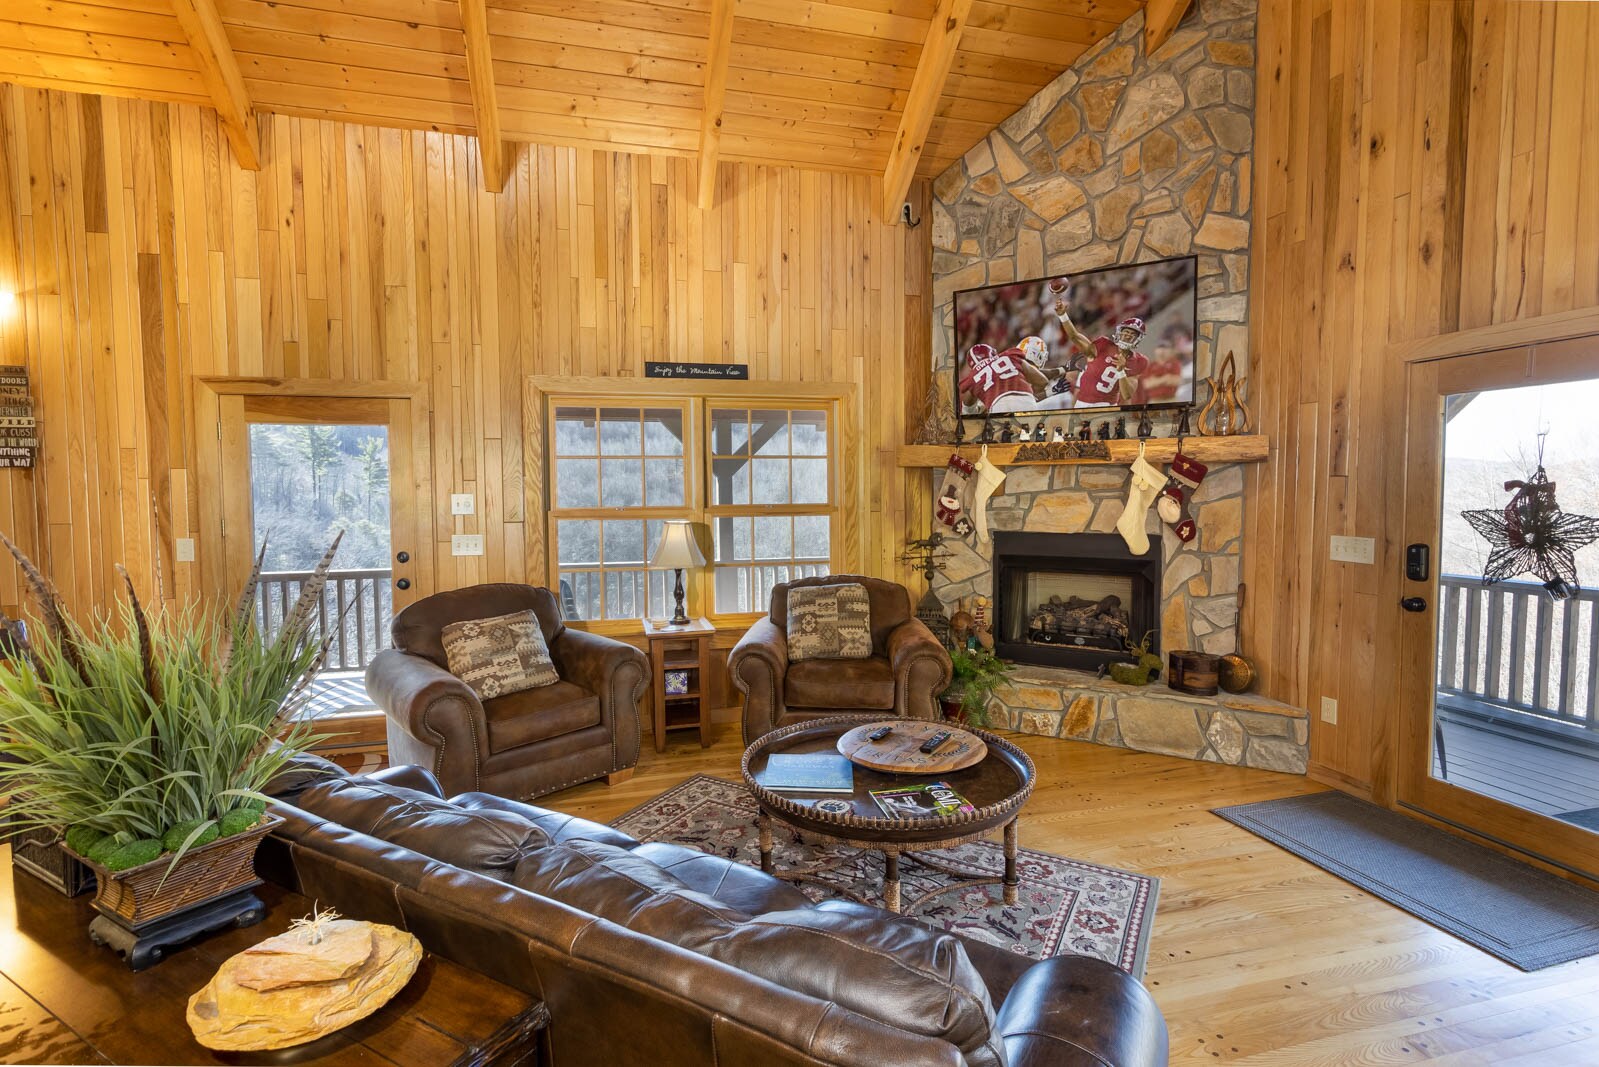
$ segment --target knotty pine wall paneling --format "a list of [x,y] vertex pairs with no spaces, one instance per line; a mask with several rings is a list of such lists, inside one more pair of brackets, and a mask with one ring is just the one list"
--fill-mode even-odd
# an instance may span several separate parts
[[[757,381],[851,381],[859,387],[848,473],[862,482],[852,554],[871,573],[903,577],[897,556],[908,513],[926,494],[893,460],[926,386],[927,340],[928,230],[882,224],[871,177],[758,166],[722,165],[714,210],[697,210],[692,160],[524,145],[503,194],[484,193],[470,137],[262,114],[260,172],[239,171],[209,109],[0,85],[0,286],[21,294],[15,311],[0,324],[0,358],[31,366],[44,441],[38,470],[0,472],[0,521],[56,580],[73,606],[106,605],[115,595],[113,564],[125,560],[141,590],[152,588],[157,557],[170,601],[214,591],[219,562],[175,563],[172,539],[198,534],[196,377],[253,376],[416,383],[428,416],[412,429],[417,484],[405,487],[416,528],[396,532],[394,546],[413,552],[418,593],[492,580],[543,580],[527,570],[529,539],[542,536],[543,516],[526,514],[522,457],[522,380],[529,374],[638,376],[647,358],[749,363]],[[455,532],[485,535],[484,557],[451,557],[449,537]],[[0,606],[13,613],[21,600],[13,568],[0,564]],[[449,492],[475,493],[478,515],[449,516]]]
[[[1250,469],[1245,640],[1270,695],[1315,710],[1324,694],[1340,702],[1337,726],[1312,718],[1312,770],[1331,781],[1381,796],[1391,783],[1393,757],[1386,727],[1396,716],[1404,483],[1404,368],[1394,346],[1463,330],[1599,305],[1599,5],[1544,2],[1421,0],[1263,0],[1260,6],[1255,201],[1252,400],[1272,443],[1270,460]],[[1375,566],[1330,562],[1327,541],[1336,534],[1377,538]]]

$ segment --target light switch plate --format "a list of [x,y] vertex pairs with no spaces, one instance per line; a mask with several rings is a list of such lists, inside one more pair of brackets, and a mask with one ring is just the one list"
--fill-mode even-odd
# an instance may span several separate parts
[[1370,565],[1374,562],[1375,543],[1373,537],[1333,536],[1330,541],[1330,559],[1335,561]]
[[451,537],[451,551],[453,556],[482,556],[484,552],[483,537],[479,534],[458,534]]
[[1336,699],[1323,696],[1320,702],[1321,707],[1320,712],[1322,721],[1329,724],[1337,725],[1338,703]]
[[475,511],[474,495],[469,493],[457,493],[451,495],[451,515],[472,515]]
[[174,539],[175,562],[183,563],[194,562],[196,557],[195,539],[191,538],[182,537]]

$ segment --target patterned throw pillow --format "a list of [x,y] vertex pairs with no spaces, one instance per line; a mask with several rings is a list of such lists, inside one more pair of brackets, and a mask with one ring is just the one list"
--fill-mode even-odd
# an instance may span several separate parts
[[528,610],[495,617],[451,623],[443,628],[441,636],[450,672],[463,680],[483,699],[556,683],[560,680],[535,613]]
[[802,586],[789,589],[787,601],[787,638],[790,662],[808,659],[860,659],[872,656],[869,598],[866,589],[857,583],[835,585]]

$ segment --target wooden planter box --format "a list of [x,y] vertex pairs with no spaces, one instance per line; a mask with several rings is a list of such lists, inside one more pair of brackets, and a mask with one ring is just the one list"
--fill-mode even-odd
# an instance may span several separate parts
[[247,926],[263,917],[264,909],[251,890],[262,882],[254,874],[253,857],[261,838],[284,821],[279,816],[265,815],[254,827],[189,851],[173,868],[168,855],[117,873],[66,850],[94,871],[98,888],[93,904],[99,914],[90,925],[90,938],[125,953],[129,966],[137,971],[160,961],[167,949],[200,934],[228,925]]

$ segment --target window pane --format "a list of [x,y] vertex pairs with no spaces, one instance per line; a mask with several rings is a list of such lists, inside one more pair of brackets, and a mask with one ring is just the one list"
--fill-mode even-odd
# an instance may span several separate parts
[[603,409],[600,414],[600,448],[603,455],[640,455],[642,448],[640,413],[637,409]]
[[803,459],[797,458],[792,461],[793,495],[793,503],[826,503],[828,499],[828,461],[824,459]]
[[749,460],[735,458],[731,459],[716,459],[712,461],[712,504],[750,504]]
[[799,516],[794,519],[794,559],[816,559],[825,560],[830,558],[830,520],[828,516]]
[[664,527],[664,522],[660,520],[648,520],[646,527],[646,538],[645,549],[647,558],[653,555],[661,540]]
[[785,459],[756,459],[751,462],[754,485],[753,502],[757,504],[780,504],[789,502],[789,461]]
[[651,617],[663,617],[669,615],[676,608],[672,592],[675,576],[671,571],[646,571],[648,591],[646,606],[646,614]]
[[764,610],[767,606],[766,602],[753,606],[749,593],[749,571],[744,568],[717,568],[714,574],[714,597],[716,610],[729,613]]
[[646,489],[645,503],[650,507],[677,506],[685,504],[684,483],[684,461],[680,459],[649,459],[644,461],[645,467]]
[[792,554],[791,518],[784,516],[757,516],[754,520],[754,555],[757,560],[788,560]]
[[713,410],[711,414],[712,428],[712,452],[717,455],[728,455],[747,454],[749,438],[748,412],[743,410]]
[[682,456],[684,451],[682,411],[673,409],[649,410],[644,412],[644,452],[649,455]]
[[754,411],[750,413],[752,427],[751,435],[757,454],[767,456],[780,456],[787,455],[789,451],[788,412],[784,411]]
[[642,461],[637,459],[606,459],[601,461],[602,470],[603,498],[600,502],[604,507],[628,507],[641,506],[643,502],[642,483]]
[[566,572],[562,571],[559,580],[559,595],[565,617],[571,619],[591,619],[599,617],[601,606],[600,599],[601,585],[599,572],[587,571]]
[[595,413],[594,409],[572,408],[558,408],[556,414],[555,437],[555,451],[557,455],[596,455],[596,430]]
[[641,565],[645,562],[644,521],[628,520],[605,520],[603,524],[604,558],[607,567],[631,564]]
[[562,565],[597,566],[599,562],[600,522],[596,520],[559,520],[557,524],[558,562]]
[[713,526],[715,541],[715,558],[716,562],[745,561],[751,560],[751,519],[747,517],[719,517],[713,520]]
[[558,458],[556,462],[557,508],[577,508],[597,506],[599,502],[597,488],[597,461],[592,459],[576,459]]
[[792,452],[796,455],[827,455],[826,415],[825,411],[796,410],[791,413]]

